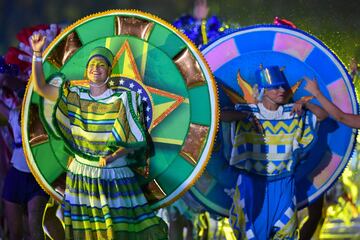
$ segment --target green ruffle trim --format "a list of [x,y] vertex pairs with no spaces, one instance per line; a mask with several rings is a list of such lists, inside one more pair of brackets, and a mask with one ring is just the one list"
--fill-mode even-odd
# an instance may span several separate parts
[[129,230],[130,231],[115,231],[110,228],[105,230],[100,230],[86,229],[78,230],[72,229],[71,225],[65,225],[65,239],[77,240],[90,239],[99,239],[120,240],[124,239],[139,240],[165,240],[169,239],[168,236],[168,228],[166,224],[162,219],[158,218],[160,223],[151,226],[143,230],[138,232]]

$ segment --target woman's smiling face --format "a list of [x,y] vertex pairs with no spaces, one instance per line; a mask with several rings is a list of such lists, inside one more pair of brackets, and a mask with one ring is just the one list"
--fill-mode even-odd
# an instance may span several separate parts
[[87,76],[90,81],[97,84],[103,83],[108,77],[110,73],[111,69],[108,65],[104,58],[100,57],[101,56],[96,56],[91,59],[87,67]]

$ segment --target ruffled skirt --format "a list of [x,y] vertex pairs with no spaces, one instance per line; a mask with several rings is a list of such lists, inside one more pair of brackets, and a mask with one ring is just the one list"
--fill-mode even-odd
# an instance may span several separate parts
[[66,239],[132,239],[136,240],[151,239],[167,239],[167,227],[164,221],[156,216],[149,206],[135,177],[133,172],[126,166],[120,166],[108,168],[101,168],[89,165],[73,160],[70,165],[66,180],[66,189],[63,204],[65,229]]

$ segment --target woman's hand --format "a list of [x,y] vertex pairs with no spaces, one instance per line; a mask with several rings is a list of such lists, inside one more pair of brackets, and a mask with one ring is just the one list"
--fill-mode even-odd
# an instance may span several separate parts
[[308,104],[307,103],[314,97],[312,96],[304,96],[299,99],[299,100],[295,102],[292,110],[290,114],[292,115],[292,114],[296,113],[298,115],[302,115],[304,111],[304,107],[307,107]]
[[107,164],[107,157],[100,157],[99,160],[99,167],[105,167]]
[[32,35],[30,39],[30,44],[34,53],[39,53],[41,54],[43,46],[45,45],[46,40],[46,36],[44,36],[38,33],[36,33]]
[[306,81],[306,85],[305,85],[304,89],[311,93],[314,97],[317,97],[320,93],[321,95],[321,93],[318,86],[317,80],[315,78],[312,80],[307,77],[304,77],[305,81]]
[[118,150],[111,154],[106,156],[102,157],[99,158],[99,167],[103,167],[117,159],[135,151],[133,150],[126,150],[126,149],[122,147],[118,149]]
[[108,164],[112,162],[116,159],[118,159],[114,157],[113,154],[103,157],[100,157],[99,160],[99,167],[104,167]]
[[302,101],[298,101],[296,102],[295,102],[292,109],[290,115],[291,113],[291,115],[295,113],[299,116],[302,115],[303,111],[303,109],[304,103]]

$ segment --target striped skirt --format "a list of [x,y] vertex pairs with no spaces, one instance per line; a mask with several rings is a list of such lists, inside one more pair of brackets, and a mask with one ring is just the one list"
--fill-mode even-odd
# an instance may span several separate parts
[[164,221],[156,216],[150,208],[138,184],[133,172],[127,166],[122,166],[102,168],[92,166],[73,160],[70,165],[66,180],[66,189],[63,202],[65,230],[66,239],[127,239],[131,240],[156,239],[167,239],[167,227]]

